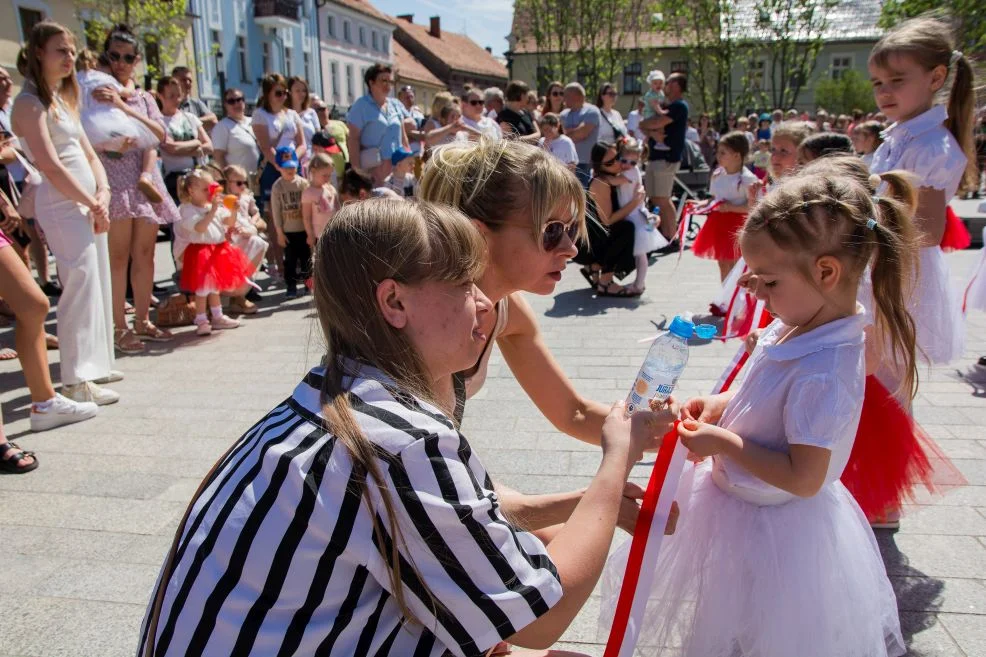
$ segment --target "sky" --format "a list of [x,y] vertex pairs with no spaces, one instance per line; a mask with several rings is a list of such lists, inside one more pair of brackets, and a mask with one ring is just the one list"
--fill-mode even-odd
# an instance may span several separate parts
[[428,25],[430,16],[440,16],[442,28],[454,32],[465,33],[482,47],[491,47],[495,56],[501,56],[507,49],[506,35],[510,32],[513,10],[513,0],[371,0],[372,4],[381,11],[393,16],[400,14],[413,14],[415,24]]

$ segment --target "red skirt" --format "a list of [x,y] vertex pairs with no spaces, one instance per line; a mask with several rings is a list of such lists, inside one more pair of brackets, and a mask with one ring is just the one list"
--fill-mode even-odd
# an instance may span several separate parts
[[741,256],[736,235],[745,222],[746,214],[713,210],[709,213],[692,246],[692,251],[697,257],[716,260],[738,260]]
[[941,248],[946,251],[957,250],[963,250],[967,248],[971,245],[971,235],[963,222],[949,205],[946,208],[946,217],[945,230],[940,245]]
[[905,499],[914,500],[913,486],[920,483],[931,493],[941,493],[948,489],[966,484],[966,480],[939,448],[875,376],[867,376],[861,419],[849,461],[841,477],[842,482],[854,497],[867,517],[872,518],[900,508]]
[[180,284],[181,289],[199,295],[231,291],[241,288],[247,283],[254,270],[253,266],[241,251],[227,242],[217,244],[190,244],[184,252]]

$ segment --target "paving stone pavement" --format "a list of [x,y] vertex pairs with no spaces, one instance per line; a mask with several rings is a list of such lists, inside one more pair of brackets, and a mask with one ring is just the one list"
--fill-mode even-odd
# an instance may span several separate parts
[[[0,394],[8,436],[40,454],[41,468],[26,476],[0,476],[0,559],[4,573],[0,594],[5,630],[0,632],[0,657],[113,657],[134,655],[138,629],[150,591],[187,501],[212,463],[244,430],[285,397],[322,352],[308,299],[278,305],[282,293],[272,292],[259,315],[246,319],[242,328],[200,339],[183,330],[172,345],[152,345],[147,355],[117,360],[127,379],[113,386],[123,399],[89,422],[34,436],[28,429],[29,396],[16,363],[0,363]],[[902,621],[913,655],[969,657],[986,655],[986,433],[986,394],[956,379],[953,372],[986,352],[986,315],[972,314],[965,360],[924,374],[915,407],[917,417],[969,480],[968,486],[909,507],[900,533],[877,532],[898,597]],[[677,311],[701,311],[716,289],[715,265],[686,255],[677,268],[673,257],[662,258],[650,271],[644,300],[592,299],[575,269],[570,267],[554,297],[531,297],[547,343],[580,392],[605,402],[623,397],[647,348],[638,342]],[[586,485],[599,462],[595,449],[556,432],[530,402],[496,352],[485,389],[468,404],[463,430],[495,476],[526,493],[560,491]],[[709,391],[737,345],[712,343],[695,347],[677,394],[683,397]],[[598,600],[594,597],[564,637],[564,646],[593,655],[603,654],[595,633]],[[977,251],[948,256],[958,285],[976,263]],[[161,246],[159,279],[167,278],[171,261]],[[10,329],[0,330],[0,344],[11,345]],[[57,352],[52,352],[54,379],[58,377]]]

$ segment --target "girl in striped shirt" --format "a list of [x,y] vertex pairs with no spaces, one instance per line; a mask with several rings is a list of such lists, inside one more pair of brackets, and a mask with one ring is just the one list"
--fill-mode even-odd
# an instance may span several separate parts
[[467,217],[452,208],[404,201],[370,200],[345,206],[336,214],[319,241],[314,260],[314,299],[328,349],[321,366],[311,370],[288,399],[254,426],[214,467],[193,499],[162,570],[139,640],[141,657],[189,655],[285,656],[292,655],[487,655],[506,638],[516,645],[544,649],[558,639],[586,602],[600,574],[616,527],[626,477],[638,457],[668,426],[651,413],[636,413],[631,426],[617,405],[602,428],[602,459],[596,476],[564,524],[548,543],[512,524],[481,461],[451,419],[455,404],[452,376],[476,362],[488,338],[479,328],[492,306],[474,282],[485,266],[485,242]]

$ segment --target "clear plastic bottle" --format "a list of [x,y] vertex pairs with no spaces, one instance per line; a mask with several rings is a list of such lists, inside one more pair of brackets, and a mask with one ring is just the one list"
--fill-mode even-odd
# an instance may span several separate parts
[[706,339],[713,338],[717,330],[711,325],[695,325],[691,322],[675,316],[666,332],[653,341],[626,401],[625,413],[628,417],[637,411],[649,408],[649,400],[665,401],[671,394],[688,361],[688,340],[694,335]]

